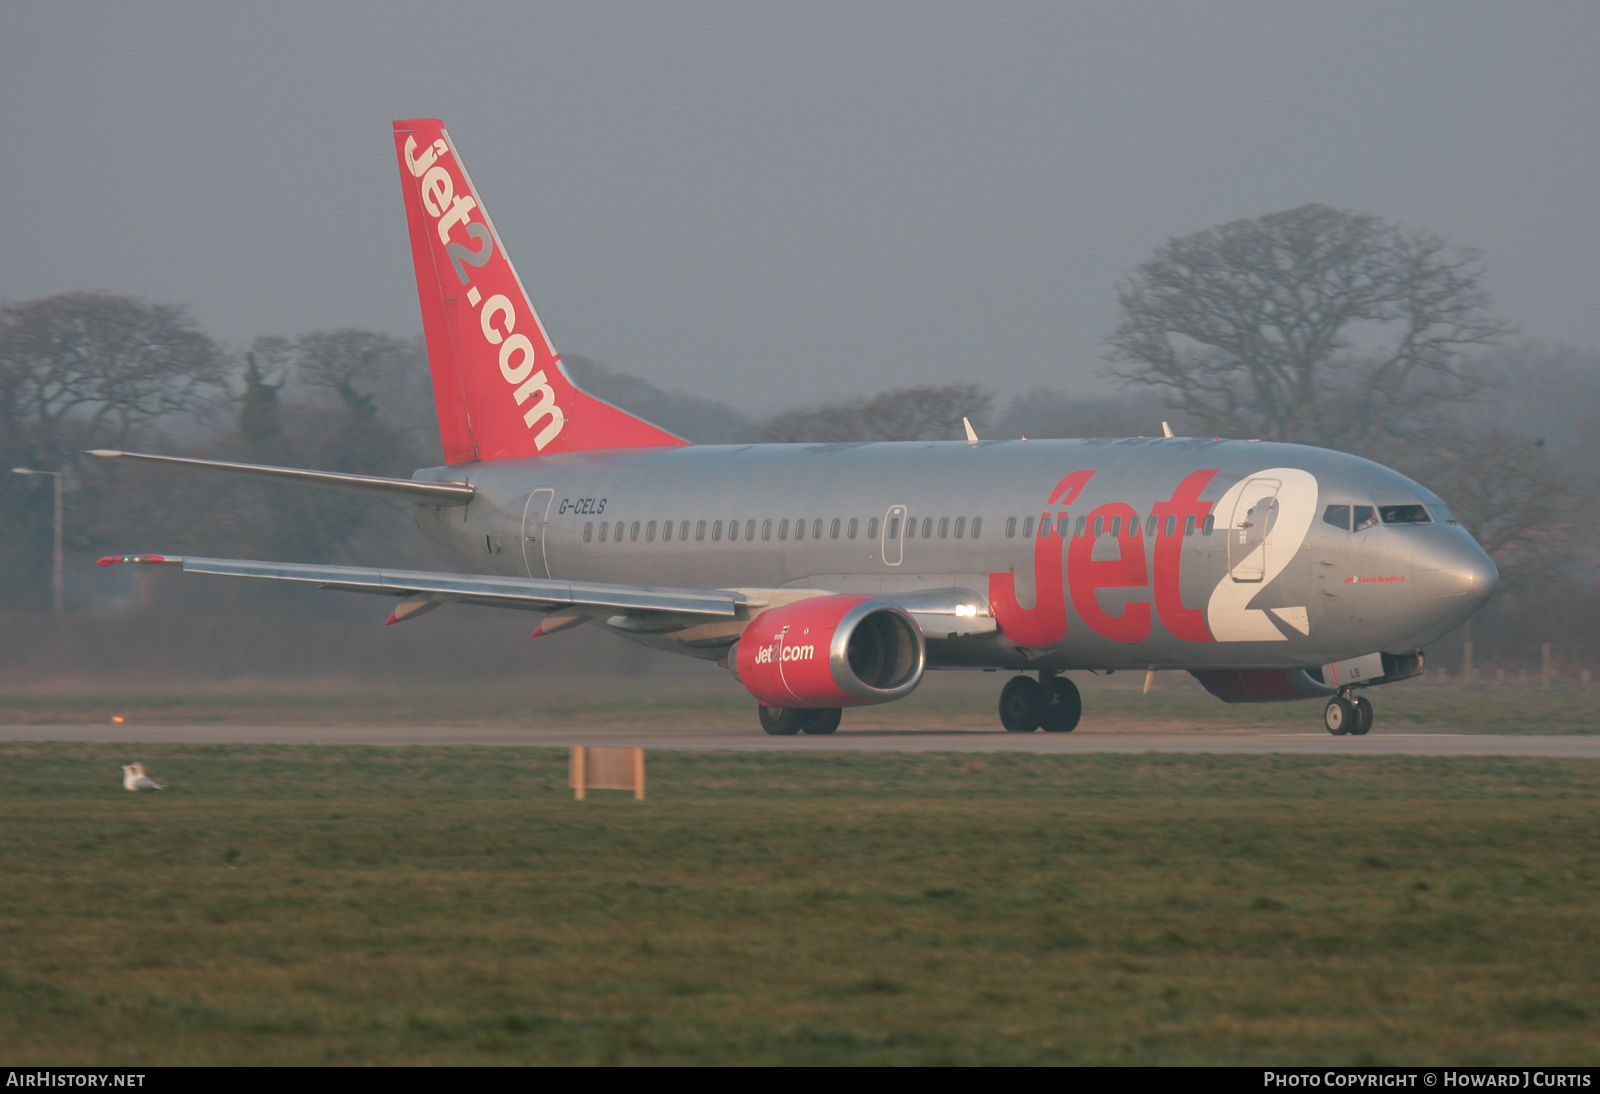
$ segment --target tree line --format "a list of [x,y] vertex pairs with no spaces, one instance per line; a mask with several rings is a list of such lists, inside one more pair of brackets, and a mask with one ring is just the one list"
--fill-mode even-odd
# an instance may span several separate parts
[[[1121,393],[1089,398],[1037,387],[1005,400],[979,383],[913,386],[756,417],[713,398],[672,391],[576,354],[564,359],[575,381],[594,393],[698,443],[958,439],[966,417],[987,437],[1154,435],[1162,418],[1187,432],[1316,444],[1369,457],[1412,475],[1440,493],[1502,566],[1508,605],[1595,596],[1600,525],[1600,353],[1524,340],[1493,311],[1481,254],[1365,214],[1310,205],[1170,239],[1117,285],[1118,325],[1106,338],[1105,372]],[[441,459],[422,339],[354,329],[261,337],[245,348],[227,347],[206,333],[184,307],[101,293],[75,292],[0,306],[0,457],[8,466],[64,472],[67,544],[77,566],[99,552],[148,548],[286,559],[442,566],[450,563],[411,531],[404,507],[324,492],[212,479],[84,458],[83,449],[113,447],[400,476]],[[52,499],[41,478],[0,476],[0,607],[37,610],[48,597]],[[89,608],[88,584],[76,582],[75,607]]]

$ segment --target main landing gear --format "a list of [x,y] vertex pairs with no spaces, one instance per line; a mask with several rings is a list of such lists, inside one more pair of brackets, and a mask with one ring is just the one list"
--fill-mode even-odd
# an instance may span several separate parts
[[841,722],[842,708],[786,708],[761,705],[759,709],[759,720],[764,731],[770,735],[793,735],[800,732],[810,735],[823,735],[835,733]]
[[1039,681],[1020,675],[1007,682],[1000,695],[999,704],[1000,719],[1005,729],[1014,732],[1032,732],[1041,728],[1047,732],[1070,732],[1076,728],[1082,713],[1081,697],[1077,688],[1070,680],[1041,669]]
[[1329,700],[1324,713],[1325,726],[1332,735],[1365,735],[1373,728],[1374,712],[1371,702],[1363,696],[1350,697],[1351,693],[1347,690]]

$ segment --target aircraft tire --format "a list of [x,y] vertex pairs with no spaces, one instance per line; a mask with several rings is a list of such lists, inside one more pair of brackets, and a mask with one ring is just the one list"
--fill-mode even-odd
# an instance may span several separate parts
[[1040,725],[1045,732],[1072,732],[1080,722],[1082,711],[1082,699],[1078,688],[1069,678],[1056,677],[1051,680],[1047,697],[1049,701]]
[[1356,714],[1356,720],[1348,732],[1352,735],[1366,735],[1372,727],[1374,719],[1374,711],[1373,706],[1367,698],[1362,696],[1354,698],[1351,702]]
[[803,716],[808,712],[800,708],[785,708],[762,705],[758,709],[759,720],[764,731],[770,735],[787,736],[796,734],[801,728]]
[[842,708],[816,708],[804,711],[799,725],[802,732],[809,735],[825,735],[834,733],[840,725],[842,714]]
[[1329,733],[1337,736],[1349,734],[1354,726],[1358,724],[1358,718],[1354,704],[1339,695],[1329,700],[1324,713],[1324,723]]
[[1019,675],[1008,681],[1001,693],[999,701],[999,714],[1002,724],[1007,731],[1031,733],[1039,729],[1044,720],[1049,701],[1043,687],[1033,678]]

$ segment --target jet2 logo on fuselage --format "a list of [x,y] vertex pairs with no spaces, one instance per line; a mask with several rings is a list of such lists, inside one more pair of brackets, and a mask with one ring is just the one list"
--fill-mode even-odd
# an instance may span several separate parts
[[[523,416],[527,428],[532,429],[541,421],[549,421],[535,437],[535,447],[541,451],[561,432],[566,420],[545,370],[535,370],[535,344],[524,334],[514,332],[518,318],[512,300],[502,292],[483,299],[481,290],[471,283],[468,267],[483,268],[495,254],[493,234],[484,220],[473,221],[470,216],[479,203],[469,192],[457,193],[457,179],[440,160],[452,152],[444,137],[435,140],[419,158],[415,136],[408,136],[404,148],[404,161],[413,178],[418,179],[422,206],[437,223],[438,236],[461,284],[467,286],[467,304],[479,309],[479,327],[488,345],[498,347],[498,365],[518,408],[533,400]],[[477,244],[476,248],[450,238],[453,229],[461,225],[467,238]]]

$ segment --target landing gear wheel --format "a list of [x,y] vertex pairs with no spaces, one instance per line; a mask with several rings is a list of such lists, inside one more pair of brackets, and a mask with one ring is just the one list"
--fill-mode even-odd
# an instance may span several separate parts
[[800,708],[784,708],[762,705],[758,708],[760,724],[768,735],[794,735],[801,729],[803,716],[809,712]]
[[815,708],[801,711],[800,730],[807,735],[825,735],[834,733],[840,724],[842,716],[842,708]]
[[1324,713],[1325,726],[1332,735],[1345,735],[1351,732],[1353,727],[1359,723],[1355,705],[1340,695],[1329,700]]
[[1349,730],[1350,735],[1366,735],[1372,727],[1374,718],[1373,704],[1364,696],[1355,698],[1351,701],[1356,714],[1356,720]]
[[1042,727],[1045,732],[1071,732],[1078,726],[1082,711],[1082,702],[1079,690],[1071,680],[1064,677],[1054,677],[1049,682],[1047,694],[1048,704],[1042,719]]
[[1024,676],[1017,676],[1008,681],[1001,693],[999,700],[999,713],[1002,724],[1008,732],[1033,732],[1041,727],[1049,704],[1049,699],[1043,687],[1034,679]]

